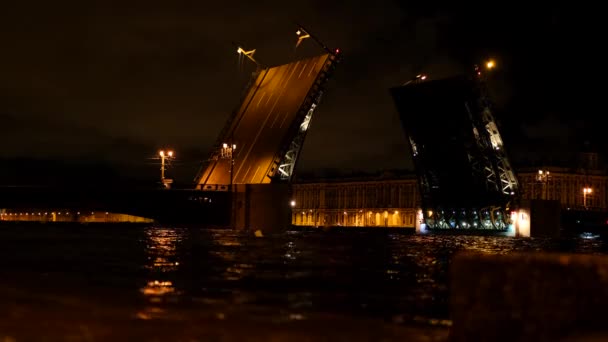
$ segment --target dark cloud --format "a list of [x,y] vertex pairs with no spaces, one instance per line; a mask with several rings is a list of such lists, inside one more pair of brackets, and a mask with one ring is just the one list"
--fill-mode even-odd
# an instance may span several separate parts
[[[493,87],[504,127],[518,131],[513,136],[543,140],[542,129],[523,131],[522,124],[532,123],[545,117],[554,117],[565,122],[557,127],[568,130],[569,111],[576,109],[576,91],[566,63],[575,59],[582,46],[572,28],[570,9],[528,6],[525,11],[515,6],[498,10],[478,8],[446,8],[400,1],[235,1],[230,3],[197,1],[16,1],[4,5],[0,14],[0,113],[4,113],[0,141],[5,147],[0,158],[17,155],[56,158],[96,158],[119,164],[145,164],[158,147],[172,145],[182,158],[183,174],[185,178],[207,154],[229,114],[236,106],[253,66],[238,67],[233,40],[257,49],[255,58],[267,65],[281,64],[294,59],[294,21],[306,25],[330,47],[341,47],[345,60],[338,69],[314,118],[299,165],[303,169],[342,167],[368,169],[410,167],[406,141],[387,89],[402,83],[422,71],[438,78],[464,71],[472,63],[488,56],[496,56],[502,69],[495,75]],[[320,51],[310,41],[297,54],[304,55]]]

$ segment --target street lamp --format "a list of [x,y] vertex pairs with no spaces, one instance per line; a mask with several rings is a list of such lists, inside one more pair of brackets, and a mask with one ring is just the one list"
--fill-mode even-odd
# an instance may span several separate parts
[[[496,66],[496,64],[494,60],[491,59],[487,61],[482,65],[485,66],[486,71],[487,70],[491,70],[495,68]],[[474,69],[477,76],[481,76],[482,74],[482,67],[478,66],[480,65],[475,65]]]
[[253,56],[256,51],[256,49],[254,49],[247,51],[240,47],[238,47],[237,50],[237,54],[239,54],[241,56],[245,56],[257,65],[260,66],[260,65],[253,57]]
[[536,178],[537,181],[541,182],[542,186],[541,191],[541,199],[546,199],[546,190],[548,181],[550,178],[550,171],[544,170],[538,170],[538,174]]
[[234,152],[236,149],[236,144],[232,144],[224,143],[221,150],[221,158],[224,159],[228,159],[230,162],[230,189],[232,192],[233,179],[234,157]]
[[585,210],[587,207],[587,196],[592,194],[593,190],[593,189],[589,187],[585,187],[584,189],[583,187],[583,203]]
[[299,28],[296,32],[297,37],[298,35],[298,40],[296,44],[296,48],[299,46],[304,39],[310,38],[310,34],[303,29],[301,28]]
[[165,175],[166,165],[167,161],[172,159],[175,153],[171,150],[168,151],[160,150],[159,155],[161,159],[161,183],[162,183],[164,187],[168,188],[170,183],[173,181],[169,179],[165,179]]

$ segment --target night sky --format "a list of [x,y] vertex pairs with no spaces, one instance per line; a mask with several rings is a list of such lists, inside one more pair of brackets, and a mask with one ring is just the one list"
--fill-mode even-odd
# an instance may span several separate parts
[[189,182],[235,106],[254,66],[250,64],[239,67],[234,41],[257,50],[255,58],[269,66],[291,62],[296,57],[321,51],[309,39],[299,51],[294,51],[296,22],[302,23],[331,47],[339,47],[345,55],[313,120],[298,167],[303,172],[332,168],[372,171],[411,168],[408,147],[388,90],[425,71],[433,79],[460,73],[491,56],[499,66],[492,76],[491,86],[508,152],[516,162],[559,161],[579,148],[585,139],[604,147],[603,128],[595,122],[605,111],[593,97],[601,94],[589,81],[602,82],[597,69],[603,60],[598,56],[598,26],[592,18],[593,8],[506,6],[504,2],[489,3],[487,7],[436,7],[429,2],[383,1],[161,1],[14,1],[0,5],[0,160],[2,169],[18,168],[23,158],[56,161],[69,165],[84,163],[104,165],[94,170],[144,179],[158,174],[153,158],[160,147],[171,146],[179,156],[173,171],[176,178]]

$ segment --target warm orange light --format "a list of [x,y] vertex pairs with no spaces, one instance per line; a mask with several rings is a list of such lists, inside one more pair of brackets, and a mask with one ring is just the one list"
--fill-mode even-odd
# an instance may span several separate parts
[[164,157],[165,153],[164,155],[164,151],[161,150],[159,153],[160,156],[163,157]]
[[491,69],[495,67],[495,62],[493,60],[489,60],[486,64],[487,69]]
[[169,157],[172,157],[173,155],[173,151],[169,151],[168,154]]

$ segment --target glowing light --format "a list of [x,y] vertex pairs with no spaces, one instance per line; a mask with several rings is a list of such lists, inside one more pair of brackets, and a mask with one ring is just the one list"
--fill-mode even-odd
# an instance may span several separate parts
[[293,199],[290,203],[291,208],[292,207],[295,207],[296,203],[295,199],[294,201]]
[[163,150],[162,149],[159,153],[160,156],[163,157],[164,157],[165,154]]
[[240,54],[244,51],[239,47],[237,50],[237,53]]
[[169,157],[173,157],[173,151],[169,151],[168,154]]
[[336,55],[338,53],[340,53],[340,49],[338,47],[335,51]]
[[150,281],[145,287],[140,290],[144,295],[151,296],[160,296],[173,293],[175,290],[171,281],[160,281],[156,280],[154,281]]
[[486,68],[489,69],[491,69],[495,67],[495,62],[493,60],[489,60],[486,64]]
[[296,35],[299,35],[297,36],[301,35],[302,31],[301,33],[301,30],[297,30],[296,33]]

